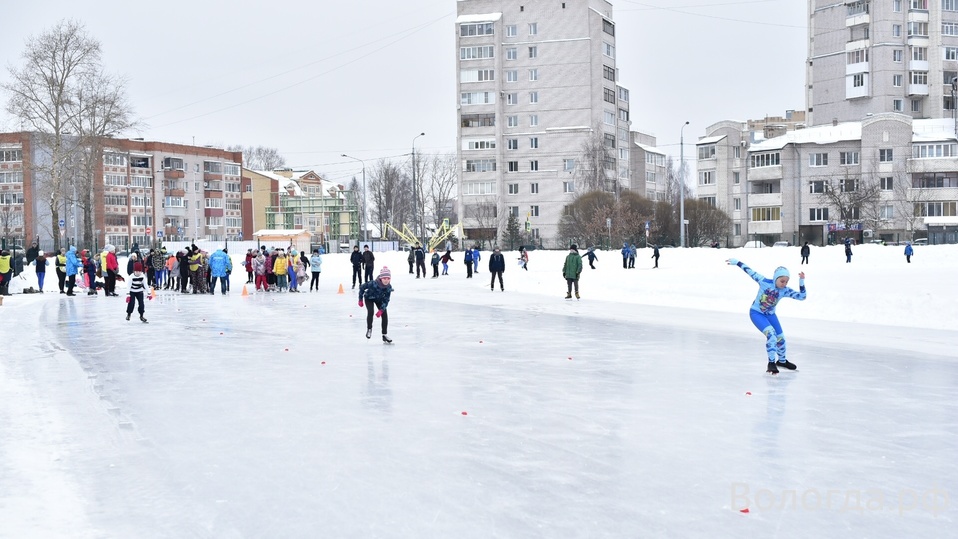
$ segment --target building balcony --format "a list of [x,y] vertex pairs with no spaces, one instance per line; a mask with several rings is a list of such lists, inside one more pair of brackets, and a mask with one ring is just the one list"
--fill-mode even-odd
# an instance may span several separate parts
[[918,95],[925,96],[929,95],[929,88],[927,84],[908,84],[908,95],[911,96]]
[[748,234],[757,234],[761,235],[774,234],[779,234],[783,233],[783,223],[780,221],[750,221],[747,225]]
[[750,193],[747,197],[747,203],[749,207],[767,207],[782,206],[783,202],[781,193]]
[[185,197],[185,190],[181,189],[164,189],[164,197]]
[[911,47],[928,47],[930,43],[929,36],[923,35],[913,35],[907,37],[906,44]]
[[224,217],[224,209],[220,208],[204,208],[204,216],[209,217]]
[[909,174],[916,174],[936,172],[951,172],[955,170],[956,166],[956,157],[935,157],[933,158],[909,158],[906,162],[906,169]]
[[181,179],[185,177],[185,173],[183,170],[171,169],[163,169],[162,174],[167,179]]
[[846,17],[846,27],[850,27],[862,25],[866,25],[870,24],[870,13],[857,13],[857,14]]
[[870,39],[857,39],[846,42],[845,48],[846,52],[854,50],[865,49],[870,48]]
[[776,166],[760,167],[752,168],[748,170],[748,181],[758,181],[779,180],[783,179],[783,170],[781,165]]
[[846,81],[846,99],[852,99],[864,97],[869,97],[868,85],[856,86],[858,87],[852,85],[851,80]]
[[908,69],[911,71],[929,71],[929,62],[926,60],[909,60],[908,65]]
[[845,69],[846,75],[850,75],[862,73],[868,73],[870,65],[869,62],[859,62],[852,64],[847,64]]

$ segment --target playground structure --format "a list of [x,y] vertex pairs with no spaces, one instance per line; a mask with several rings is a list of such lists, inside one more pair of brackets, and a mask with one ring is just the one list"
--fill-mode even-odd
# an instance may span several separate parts
[[[465,240],[461,223],[450,227],[448,219],[444,219],[441,225],[427,242],[426,246],[426,252],[431,252],[448,238],[458,231],[454,236]],[[420,243],[420,240],[413,231],[408,228],[406,224],[402,224],[402,230],[397,229],[392,225],[386,222],[385,226],[397,234],[401,240],[410,245],[414,246]]]

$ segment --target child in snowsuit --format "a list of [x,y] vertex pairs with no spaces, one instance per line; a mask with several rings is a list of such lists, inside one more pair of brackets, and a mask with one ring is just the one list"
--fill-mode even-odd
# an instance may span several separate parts
[[801,301],[806,299],[806,291],[804,281],[804,272],[799,272],[799,292],[787,287],[789,279],[789,273],[786,267],[778,267],[775,271],[772,279],[766,278],[735,258],[729,258],[726,263],[742,268],[759,286],[759,290],[750,310],[750,317],[752,322],[766,337],[766,348],[768,359],[767,372],[771,374],[777,374],[780,367],[790,370],[794,370],[798,367],[786,359],[786,342],[781,326],[775,313],[775,308],[779,300],[786,297]]
[[148,321],[144,316],[145,312],[144,299],[144,285],[145,275],[143,272],[143,264],[140,262],[135,262],[133,268],[133,273],[131,274],[129,294],[126,311],[127,313],[126,320],[130,320],[135,305],[137,305],[141,321],[145,323]]
[[366,338],[371,339],[374,307],[378,309],[374,315],[381,318],[382,339],[385,344],[393,341],[387,336],[388,322],[388,315],[386,311],[393,289],[390,284],[391,278],[391,273],[388,267],[383,266],[376,280],[364,283],[360,286],[358,303],[359,307],[367,306],[367,327]]
[[440,261],[440,255],[434,251],[431,260],[431,265],[433,269],[433,274],[432,278],[438,278],[439,274],[439,270],[438,268]]

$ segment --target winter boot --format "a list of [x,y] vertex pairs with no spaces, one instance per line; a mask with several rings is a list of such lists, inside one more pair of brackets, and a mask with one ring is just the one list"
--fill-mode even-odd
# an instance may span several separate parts
[[774,375],[779,373],[779,371],[777,367],[775,362],[768,362],[767,370],[766,372]]
[[147,319],[142,315],[140,315],[140,321],[144,323],[148,323]]
[[570,299],[572,298],[572,294],[567,292],[566,297],[565,295],[565,299]]
[[580,299],[580,296],[578,292],[575,292],[575,295],[576,299]]
[[126,320],[129,321],[131,317],[131,315],[129,312],[126,316]]
[[370,339],[371,337],[372,331],[371,327],[370,329],[367,329],[366,336],[367,339]]
[[388,336],[384,334],[382,337],[383,342],[388,344],[394,342]]
[[777,362],[777,366],[785,369],[792,370],[796,370],[797,366],[787,360],[781,360]]

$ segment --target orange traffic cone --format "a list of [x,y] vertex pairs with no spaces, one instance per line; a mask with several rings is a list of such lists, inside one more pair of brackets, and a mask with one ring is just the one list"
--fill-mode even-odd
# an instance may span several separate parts
[[246,285],[244,285],[243,288],[241,296],[245,296],[244,297],[249,295]]
[[342,283],[339,286],[337,294],[344,294],[344,291]]
[[156,297],[155,287],[151,287],[151,299],[155,299]]

